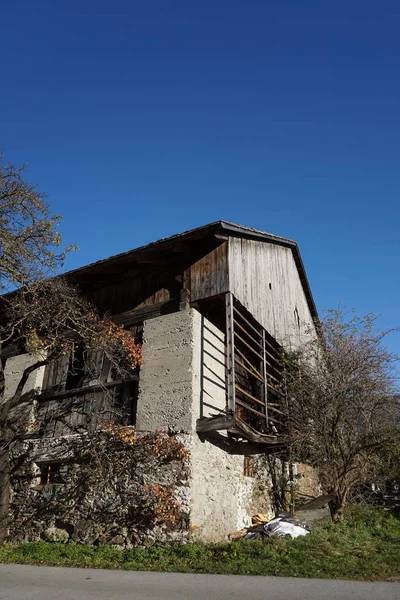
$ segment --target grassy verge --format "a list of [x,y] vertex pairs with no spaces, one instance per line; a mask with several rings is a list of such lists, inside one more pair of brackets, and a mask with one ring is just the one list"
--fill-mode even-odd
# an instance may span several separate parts
[[312,535],[294,540],[283,539],[253,540],[214,544],[190,544],[172,547],[162,546],[142,547],[131,550],[122,550],[108,546],[97,547],[39,542],[16,546],[4,545],[0,547],[0,562],[73,567],[201,573],[211,573],[288,576],[305,577],[380,580],[400,576],[400,521],[380,510],[364,508],[352,511],[345,523],[337,525],[327,524],[319,526]]

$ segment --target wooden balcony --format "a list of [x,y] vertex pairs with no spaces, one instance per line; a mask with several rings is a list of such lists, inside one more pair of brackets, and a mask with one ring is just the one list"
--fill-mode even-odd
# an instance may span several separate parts
[[275,340],[230,293],[225,293],[225,319],[226,323],[225,338],[226,362],[226,405],[224,413],[201,418],[197,422],[197,433],[203,433],[224,429],[234,436],[258,443],[279,446],[285,445],[287,441],[286,422],[286,403],[281,388],[280,346]]

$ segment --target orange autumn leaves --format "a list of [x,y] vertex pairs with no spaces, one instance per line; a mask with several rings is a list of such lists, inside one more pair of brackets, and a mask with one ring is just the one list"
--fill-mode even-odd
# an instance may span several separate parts
[[95,350],[103,350],[117,364],[123,362],[129,370],[134,371],[142,365],[142,345],[136,342],[132,333],[121,324],[114,323],[109,317],[102,318],[94,312],[88,312],[84,321],[84,325],[77,328],[72,327],[70,331],[65,327],[61,328],[52,336],[46,336],[36,328],[28,326],[25,333],[25,343],[27,350],[41,358],[48,357],[52,359],[67,355],[75,351],[76,347],[82,344],[88,349]]
[[89,318],[92,322],[93,330],[93,335],[92,342],[101,348],[105,344],[119,346],[130,368],[134,370],[142,364],[142,346],[136,342],[134,337],[130,331],[125,329],[123,325],[115,323],[109,318],[101,318],[95,313],[91,313]]

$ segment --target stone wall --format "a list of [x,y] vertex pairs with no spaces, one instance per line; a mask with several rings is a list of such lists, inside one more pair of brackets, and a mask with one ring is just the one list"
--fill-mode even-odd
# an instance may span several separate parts
[[[36,412],[35,393],[41,389],[43,382],[45,367],[40,367],[30,374],[24,387],[22,400],[17,407],[12,408],[9,415],[9,419],[20,427],[28,429],[35,426]],[[7,358],[4,370],[5,380],[5,391],[4,396],[5,400],[11,398],[15,393],[18,384],[25,369],[34,364],[38,359],[36,355],[29,353],[18,355]]]
[[259,512],[273,516],[270,496],[271,486],[271,481],[268,469],[262,456],[253,455],[253,477],[244,476],[244,462],[243,445],[230,442],[225,434],[208,439],[193,437],[191,459],[191,490],[192,498],[190,518],[190,524],[193,537],[205,541],[220,541],[226,539],[229,534],[250,525],[252,515]]
[[[7,399],[14,395],[18,384],[25,369],[37,362],[38,358],[33,354],[29,353],[25,353],[19,355],[7,358],[4,370],[5,380],[5,399]],[[30,374],[27,382],[24,388],[24,393],[26,393],[42,387],[45,367],[41,367]]]
[[298,498],[307,497],[318,497],[322,492],[321,486],[317,470],[309,465],[302,463],[296,463],[295,467],[296,487],[296,495]]
[[167,429],[177,432],[195,433],[197,418],[221,413],[225,408],[225,365],[224,334],[196,310],[192,309],[155,318],[144,323],[143,332],[143,365],[140,373],[139,394],[136,427],[138,431],[153,431]]
[[[10,540],[17,542],[44,539],[96,544],[104,543],[128,546],[145,543],[183,541],[187,537],[189,529],[191,466],[189,459],[180,460],[160,454],[159,446],[153,444],[148,453],[127,446],[114,465],[111,460],[99,467],[99,477],[94,476],[91,462],[94,456],[100,456],[95,435],[72,435],[54,438],[35,438],[35,434],[28,434],[25,441],[14,445],[12,455]],[[191,446],[193,421],[192,370],[193,340],[192,313],[181,312],[146,322],[144,328],[144,362],[137,419],[138,438],[159,430],[187,433],[180,438],[184,448]],[[9,396],[13,393],[22,373],[35,359],[29,355],[22,355],[7,360],[7,389]],[[62,464],[62,481],[44,483],[41,474],[45,465]],[[32,374],[23,392],[39,390],[43,379],[43,369]],[[171,499],[176,514],[172,523],[163,511],[162,502],[169,504]],[[26,406],[31,410],[34,406],[31,398]],[[102,456],[109,458],[109,448]]]
[[137,422],[137,430],[154,431],[161,428],[188,433],[190,452],[190,491],[191,495],[190,526],[193,537],[208,541],[224,540],[229,533],[250,524],[252,515],[256,512],[271,513],[270,490],[271,482],[267,466],[258,455],[254,455],[254,477],[244,477],[244,451],[249,452],[249,444],[234,444],[225,433],[199,437],[196,432],[196,422],[199,417],[219,414],[224,410],[226,401],[225,380],[225,357],[224,334],[196,310],[192,309],[150,320],[144,324],[143,368],[141,372]]
[[[190,495],[188,461],[175,453],[186,447],[187,439],[182,437],[178,440],[164,435],[164,451],[160,454],[158,445],[161,438],[143,438],[132,445],[111,434],[100,433],[96,436],[72,436],[60,438],[28,440],[14,447],[12,455],[13,469],[11,480],[11,522],[9,539],[14,542],[27,542],[40,540],[84,543],[89,544],[108,544],[129,547],[139,544],[167,543],[182,542],[187,538]],[[54,481],[43,480],[43,467],[61,463],[61,470]],[[174,508],[166,510],[165,506]]]
[[181,311],[146,321],[143,328],[143,364],[140,375],[140,390],[139,394],[136,427],[138,431],[144,431],[169,430],[177,432],[190,432],[192,428],[192,411],[193,401],[192,394],[193,319],[193,312]]

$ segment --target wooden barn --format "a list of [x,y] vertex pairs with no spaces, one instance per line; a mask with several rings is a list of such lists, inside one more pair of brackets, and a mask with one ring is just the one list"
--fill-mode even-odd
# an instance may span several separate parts
[[[225,334],[226,374],[226,409],[206,418],[203,413],[197,424],[198,431],[204,432],[216,429],[225,429],[263,443],[280,443],[279,432],[281,421],[277,391],[279,377],[278,354],[280,345],[295,346],[300,343],[307,329],[318,316],[297,244],[289,239],[223,221],[219,221],[197,229],[174,236],[82,268],[68,274],[70,281],[78,285],[84,294],[102,311],[108,311],[120,322],[140,333],[145,321],[159,316],[193,307]],[[136,415],[132,414],[132,423],[136,424]]]
[[[143,345],[143,365],[131,382],[115,381],[109,367],[100,355],[94,357],[96,377],[72,370],[68,357],[47,366],[28,383],[37,395],[38,420],[50,413],[63,414],[63,419],[50,419],[41,436],[54,439],[67,434],[69,422],[90,432],[100,424],[95,414],[104,415],[108,409],[118,416],[120,423],[135,427],[138,432],[166,430],[186,435],[191,454],[191,471],[189,489],[190,528],[202,540],[223,539],[228,532],[249,524],[251,513],[272,508],[265,486],[266,470],[257,469],[257,457],[286,444],[285,401],[281,391],[280,347],[297,347],[311,332],[317,313],[297,243],[286,238],[224,221],[217,222],[158,241],[70,272],[66,276],[102,313],[109,312],[114,320],[131,329]],[[11,372],[26,367],[29,356],[13,356],[11,351],[5,369]],[[41,467],[58,461],[36,457],[33,462]]]

